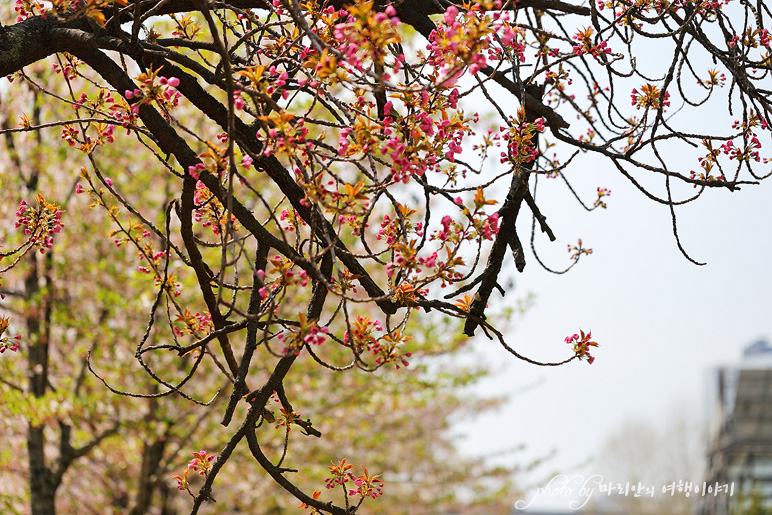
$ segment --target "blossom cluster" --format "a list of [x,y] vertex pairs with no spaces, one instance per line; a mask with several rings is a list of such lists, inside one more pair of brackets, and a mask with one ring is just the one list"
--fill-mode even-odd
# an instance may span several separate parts
[[434,69],[438,70],[437,83],[443,86],[453,86],[461,75],[468,69],[468,73],[475,74],[487,65],[485,51],[491,45],[490,36],[492,29],[486,17],[478,15],[477,11],[470,9],[464,16],[459,16],[460,10],[451,4],[446,10],[443,16],[444,24],[440,24],[430,36],[429,43],[426,48],[429,52],[427,61]]
[[591,340],[591,331],[585,334],[581,329],[579,334],[574,334],[565,338],[565,342],[573,347],[572,348],[579,360],[587,360],[589,364],[593,363],[595,359],[594,357],[590,355],[590,347],[598,347],[599,345],[595,342]]
[[[325,479],[325,488],[331,489],[342,485],[347,496],[358,497],[362,500],[367,497],[375,499],[383,494],[384,481],[382,480],[380,475],[370,475],[367,468],[363,467],[363,474],[358,476],[351,472],[353,465],[346,463],[347,459],[343,458],[339,463],[331,462],[333,464],[328,467],[331,477]],[[315,492],[313,498],[318,499],[319,495]],[[346,483],[354,483],[347,488]],[[307,507],[307,505],[301,503],[301,507]]]
[[356,477],[348,470],[353,469],[354,465],[346,463],[347,458],[343,458],[339,463],[331,462],[333,464],[328,468],[332,477],[325,479],[325,487],[328,489],[332,489],[339,485],[345,485],[350,479],[354,479]]
[[[307,140],[308,130],[305,124],[305,119],[283,111],[279,111],[266,116],[259,117],[261,121],[265,122],[265,128],[257,132],[256,136],[264,141],[264,155],[269,156],[276,154],[285,154],[292,159],[298,153],[305,153],[305,149],[309,143]],[[265,137],[261,132],[265,133]]]
[[708,70],[708,79],[698,82],[706,87],[713,88],[711,87],[715,86],[723,87],[726,82],[726,75],[718,70],[714,68]]
[[207,334],[213,330],[213,324],[211,315],[207,312],[202,313],[198,312],[192,313],[186,309],[183,313],[176,316],[175,322],[179,322],[183,325],[174,325],[174,331],[177,336],[182,336],[188,334],[198,335],[203,334]]
[[139,88],[124,91],[123,95],[126,100],[134,100],[131,106],[131,111],[136,114],[140,105],[155,102],[161,107],[163,111],[168,113],[171,109],[178,106],[181,95],[175,88],[179,85],[180,81],[177,77],[167,77],[158,75],[162,68],[154,70],[151,68],[146,72],[144,72],[137,77],[139,84]]
[[276,429],[282,427],[286,428],[287,432],[291,430],[292,423],[302,418],[299,413],[299,412],[282,407],[280,410],[280,415],[276,419],[277,424],[275,426]]
[[349,496],[370,497],[374,499],[382,495],[383,495],[383,488],[384,484],[379,475],[370,476],[367,468],[363,467],[364,474],[359,476],[354,477],[351,473],[353,483],[356,488],[349,488],[348,493]]
[[188,474],[191,470],[204,477],[208,475],[212,467],[212,462],[216,455],[212,454],[208,454],[204,449],[198,452],[192,452],[194,458],[190,460],[182,476],[173,476],[173,478],[177,480],[177,488],[181,490],[189,490]]
[[[441,165],[444,161],[453,163],[461,152],[463,139],[470,131],[467,120],[459,113],[450,114],[448,110],[456,110],[459,93],[457,88],[442,90],[398,93],[395,100],[389,100],[383,107],[383,119],[377,125],[369,118],[358,116],[352,125],[341,129],[337,149],[338,155],[349,160],[363,159],[372,154],[382,156],[390,165],[391,178],[393,182],[409,183],[413,177],[422,177],[429,172],[442,172]],[[363,108],[370,110],[370,106],[363,104]],[[323,197],[319,192],[313,192],[318,196]]]
[[[144,249],[145,251],[138,252],[138,259],[141,261],[147,257],[148,262],[151,268],[142,265],[138,266],[138,271],[148,274],[154,273],[158,273],[162,259],[170,257],[170,251],[168,250],[149,253]],[[150,232],[146,230],[143,230],[143,237],[149,236]]]
[[[383,65],[385,59],[384,50],[388,45],[402,42],[396,29],[400,21],[393,6],[389,5],[383,12],[373,12],[374,1],[348,5],[346,9],[348,16],[338,13],[342,20],[335,24],[332,33],[336,50],[339,54],[338,64],[346,67],[347,71],[365,73],[378,65]],[[381,80],[389,80],[392,76],[387,72],[381,72]],[[328,6],[328,13],[332,12]]]
[[398,203],[398,208],[401,212],[402,218],[391,218],[388,214],[384,214],[378,231],[376,235],[376,240],[383,239],[386,244],[390,246],[394,244],[401,233],[403,226],[406,233],[414,233],[419,237],[423,237],[423,222],[414,222],[411,215],[418,211],[407,208],[403,205]]
[[640,87],[640,92],[638,89],[634,88],[631,93],[632,105],[639,109],[660,109],[660,103],[664,107],[670,106],[670,94],[666,91],[662,93],[659,87],[653,84],[648,83]]
[[54,235],[61,232],[65,224],[61,221],[62,215],[62,211],[57,204],[47,202],[39,193],[36,198],[38,205],[37,210],[29,207],[25,200],[21,200],[18,210],[15,214],[18,219],[15,223],[15,228],[23,228],[24,233],[27,237],[30,244],[38,248],[41,254],[45,253],[46,249],[53,249]]
[[13,336],[4,335],[10,324],[9,317],[0,317],[0,354],[4,353],[7,349],[13,352],[17,352],[20,346],[22,337],[20,333]]
[[570,259],[577,262],[582,255],[589,255],[593,253],[593,250],[590,248],[586,248],[583,246],[582,239],[578,239],[577,244],[575,245],[567,245],[570,254]]
[[320,345],[326,341],[329,330],[326,326],[319,327],[316,320],[308,320],[304,313],[300,313],[298,316],[299,323],[297,328],[293,328],[277,335],[277,337],[285,346],[282,351],[285,355],[295,353],[297,356],[304,345]]
[[[720,144],[712,139],[703,139],[701,143],[706,150],[706,154],[698,158],[699,165],[702,171],[698,172],[693,170],[689,173],[691,179],[710,182],[717,181],[726,181],[726,175],[718,158],[724,154],[730,161],[734,160],[740,163],[760,162],[769,163],[769,158],[761,156],[760,151],[762,144],[758,136],[757,130],[767,131],[770,125],[764,116],[755,112],[751,112],[746,121],[735,120],[731,128],[740,132],[736,138],[726,140]],[[719,173],[713,172],[716,167]],[[736,144],[735,139],[740,140]]]
[[[193,217],[195,221],[201,223],[203,228],[210,228],[213,235],[227,234],[228,230],[235,232],[239,230],[239,225],[235,216],[232,213],[229,218],[227,211],[222,204],[201,181],[197,181],[195,190],[194,201],[197,207],[194,210]],[[205,169],[205,165],[200,163],[190,168],[189,173],[197,179],[201,170]]]
[[611,195],[611,190],[607,188],[597,187],[596,194],[597,192],[597,198],[594,203],[594,207],[600,207],[604,209],[608,206],[603,199]]
[[525,111],[522,107],[518,113],[517,118],[511,117],[507,126],[501,126],[499,129],[502,134],[502,139],[507,142],[507,152],[501,152],[501,163],[510,163],[518,165],[533,161],[537,156],[539,152],[536,143],[537,135],[545,131],[545,120],[540,117],[531,122],[525,121]]
[[207,476],[211,469],[212,465],[211,463],[216,456],[212,454],[208,454],[204,449],[198,452],[192,452],[194,457],[188,464],[187,468],[196,472],[202,476]]
[[43,3],[33,0],[16,0],[15,3],[14,10],[17,14],[17,22],[20,22],[33,16],[40,14],[44,15],[48,10]]
[[578,55],[589,53],[598,60],[602,54],[608,54],[612,52],[606,41],[602,40],[596,43],[592,41],[592,36],[594,33],[594,29],[590,27],[587,27],[578,31],[572,38],[578,42],[578,44],[573,46],[572,50]]
[[350,329],[344,333],[344,344],[350,346],[358,356],[365,352],[369,352],[374,356],[376,365],[394,364],[398,368],[402,366],[409,366],[407,359],[412,356],[411,352],[402,352],[403,346],[413,338],[403,335],[398,328],[379,336],[375,335],[376,331],[382,332],[383,328],[378,320],[374,320],[369,317],[359,316],[350,323]]

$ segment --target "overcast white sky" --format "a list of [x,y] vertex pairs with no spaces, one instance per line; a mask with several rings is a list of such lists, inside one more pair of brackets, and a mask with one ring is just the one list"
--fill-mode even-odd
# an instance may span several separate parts
[[[559,240],[552,244],[542,235],[540,248],[555,269],[567,262],[566,244],[580,238],[595,251],[566,274],[558,276],[545,272],[531,255],[524,273],[516,275],[516,290],[505,299],[508,303],[530,291],[536,294],[536,304],[507,336],[519,352],[535,359],[555,362],[571,355],[562,338],[580,329],[591,330],[598,344],[595,363],[577,362],[561,367],[536,367],[510,358],[506,351],[480,337],[478,348],[501,371],[481,389],[494,394],[517,391],[536,382],[538,386],[512,399],[500,413],[461,427],[469,435],[462,447],[472,453],[485,453],[525,442],[528,450],[511,458],[516,461],[558,451],[547,467],[563,473],[597,455],[606,438],[628,420],[644,420],[664,428],[673,414],[687,408],[700,412],[708,407],[709,374],[716,365],[738,362],[743,348],[759,338],[772,337],[772,272],[769,265],[772,252],[772,181],[734,193],[718,190],[679,210],[679,233],[686,249],[697,261],[707,261],[707,266],[696,266],[681,256],[672,233],[669,209],[649,200],[607,165],[597,165],[573,172],[572,176],[591,200],[596,185],[612,189],[608,209],[587,213],[572,203],[560,181],[540,182],[540,204]],[[521,239],[528,240],[530,220],[520,226]],[[589,474],[596,473],[591,464],[582,469]],[[624,482],[627,478],[605,478]]]
[[[556,243],[537,233],[539,255],[555,270],[568,265],[566,245],[580,239],[595,251],[566,274],[557,276],[544,271],[528,251],[525,273],[516,275],[511,256],[506,260],[517,287],[502,300],[495,291],[491,301],[511,303],[530,292],[536,294],[536,304],[508,334],[508,341],[523,355],[542,361],[561,361],[572,353],[562,339],[580,329],[590,330],[601,347],[594,352],[595,363],[573,362],[563,367],[537,367],[514,359],[502,348],[478,335],[477,348],[500,372],[481,386],[482,391],[498,395],[534,387],[513,397],[498,413],[460,425],[458,430],[467,434],[461,449],[472,454],[494,453],[524,442],[525,452],[501,459],[519,463],[558,451],[540,472],[573,473],[578,465],[592,461],[579,471],[586,475],[598,473],[602,445],[627,421],[649,422],[664,429],[681,413],[706,418],[710,402],[711,375],[716,366],[739,362],[743,348],[761,338],[772,338],[772,179],[757,186],[745,186],[740,192],[710,191],[695,202],[677,209],[681,242],[692,257],[708,264],[699,267],[687,261],[677,249],[668,208],[649,200],[605,161],[589,159],[575,163],[566,173],[586,203],[592,203],[596,186],[611,188],[608,209],[587,213],[577,205],[561,180],[540,180],[537,201],[556,235]],[[734,118],[727,113],[726,91],[697,110],[679,112],[672,123],[688,132],[702,132],[721,126],[724,134]],[[662,76],[673,52],[664,41],[647,42],[636,57],[649,76]],[[672,168],[684,174],[697,167],[696,154],[683,145],[669,149],[663,154]],[[523,206],[519,222],[519,235],[526,247],[530,234],[530,212]],[[628,92],[638,84],[626,83],[616,91],[621,110],[631,116]],[[660,177],[646,183],[655,192],[664,197],[664,180]],[[766,156],[772,143],[768,134],[761,138]],[[669,114],[675,114],[680,102],[672,91],[674,101]],[[760,165],[758,173],[768,173],[772,165]],[[676,195],[679,199],[694,190],[684,188]],[[570,129],[575,136],[583,131],[576,126]],[[630,478],[606,477],[621,483]],[[560,508],[560,499],[547,504]],[[697,70],[702,63],[694,54]],[[705,69],[713,65],[705,58]]]

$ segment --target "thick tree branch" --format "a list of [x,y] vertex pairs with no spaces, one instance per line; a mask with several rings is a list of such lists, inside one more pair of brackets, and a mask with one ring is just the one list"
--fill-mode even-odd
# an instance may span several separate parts
[[[535,158],[531,161],[515,166],[509,191],[502,207],[499,212],[501,220],[499,231],[490,252],[486,268],[482,273],[482,279],[469,310],[471,317],[467,318],[464,328],[464,333],[468,336],[473,336],[479,323],[477,319],[485,319],[484,312],[497,281],[508,246],[512,249],[518,271],[523,272],[525,265],[525,260],[523,247],[517,234],[516,221],[522,201],[529,195],[529,175],[535,163]],[[540,102],[544,90],[543,86],[532,85],[527,88],[528,95],[535,97]],[[536,111],[529,109],[526,104],[525,110],[526,120],[532,124],[540,114]],[[534,137],[532,144],[538,149],[538,133]]]

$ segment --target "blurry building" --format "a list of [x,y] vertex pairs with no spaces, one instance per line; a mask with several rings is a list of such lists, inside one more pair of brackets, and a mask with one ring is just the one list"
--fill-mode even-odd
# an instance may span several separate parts
[[745,349],[742,361],[735,367],[723,367],[718,369],[715,378],[716,395],[709,447],[706,487],[714,489],[703,493],[700,513],[707,515],[720,515],[760,513],[772,510],[772,346],[762,339]]

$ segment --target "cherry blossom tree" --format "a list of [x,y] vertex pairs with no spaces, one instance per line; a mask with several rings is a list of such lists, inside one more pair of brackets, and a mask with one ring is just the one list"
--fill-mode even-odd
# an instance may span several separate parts
[[[315,372],[300,366],[306,362],[344,377],[349,369],[394,375],[422,360],[411,329],[443,316],[461,320],[467,337],[479,329],[516,358],[542,366],[594,359],[592,334],[580,330],[564,339],[571,348],[565,360],[543,364],[520,354],[495,323],[494,290],[501,292],[509,254],[521,273],[527,261],[517,222],[522,207],[531,214],[530,254],[543,267],[561,274],[593,251],[576,236],[563,269],[539,257],[536,230],[557,241],[535,194],[539,181],[562,180],[585,210],[606,208],[610,191],[601,185],[588,192],[572,187],[572,175],[586,156],[594,156],[671,212],[676,243],[686,258],[698,264],[679,241],[676,209],[713,189],[735,191],[768,176],[762,142],[769,138],[770,93],[764,86],[770,67],[769,7],[746,0],[606,1],[577,4],[554,0],[455,2],[445,0],[342,2],[236,0],[232,2],[96,0],[44,2],[17,0],[14,23],[0,27],[0,74],[10,78],[9,93],[25,86],[70,109],[69,115],[49,121],[24,112],[4,134],[56,131],[79,164],[43,173],[65,182],[107,216],[114,253],[132,249],[152,294],[145,304],[145,323],[128,327],[137,334],[134,358],[153,386],[119,383],[95,353],[85,367],[116,395],[160,403],[173,396],[218,410],[229,437],[215,450],[196,452],[187,468],[205,478],[193,487],[189,475],[178,474],[179,488],[190,493],[193,513],[217,497],[218,482],[238,448],[247,447],[257,466],[313,513],[354,513],[388,488],[374,467],[340,455],[319,489],[301,488],[294,475],[293,444],[299,432],[311,438],[322,434],[290,388]],[[36,265],[51,257],[61,233],[71,230],[65,198],[52,198],[31,179],[16,212],[17,234],[3,247],[4,272],[37,252]],[[33,364],[30,391],[39,398],[51,389],[44,339],[27,340],[21,331],[4,336],[3,350],[26,349]],[[694,123],[694,114],[719,100],[733,120],[716,130]],[[228,383],[224,406],[204,397],[203,376],[217,375]],[[278,457],[267,451],[265,427],[277,424],[288,431]],[[110,162],[110,149],[132,143],[137,159],[118,169]],[[693,155],[693,169],[676,169],[667,157],[673,150]],[[32,297],[45,291],[44,267],[24,283]],[[56,472],[31,470],[43,490],[56,483]],[[646,54],[656,43],[659,60],[644,64]],[[108,426],[90,441],[95,445],[111,434]],[[150,172],[164,181],[143,179]]]

